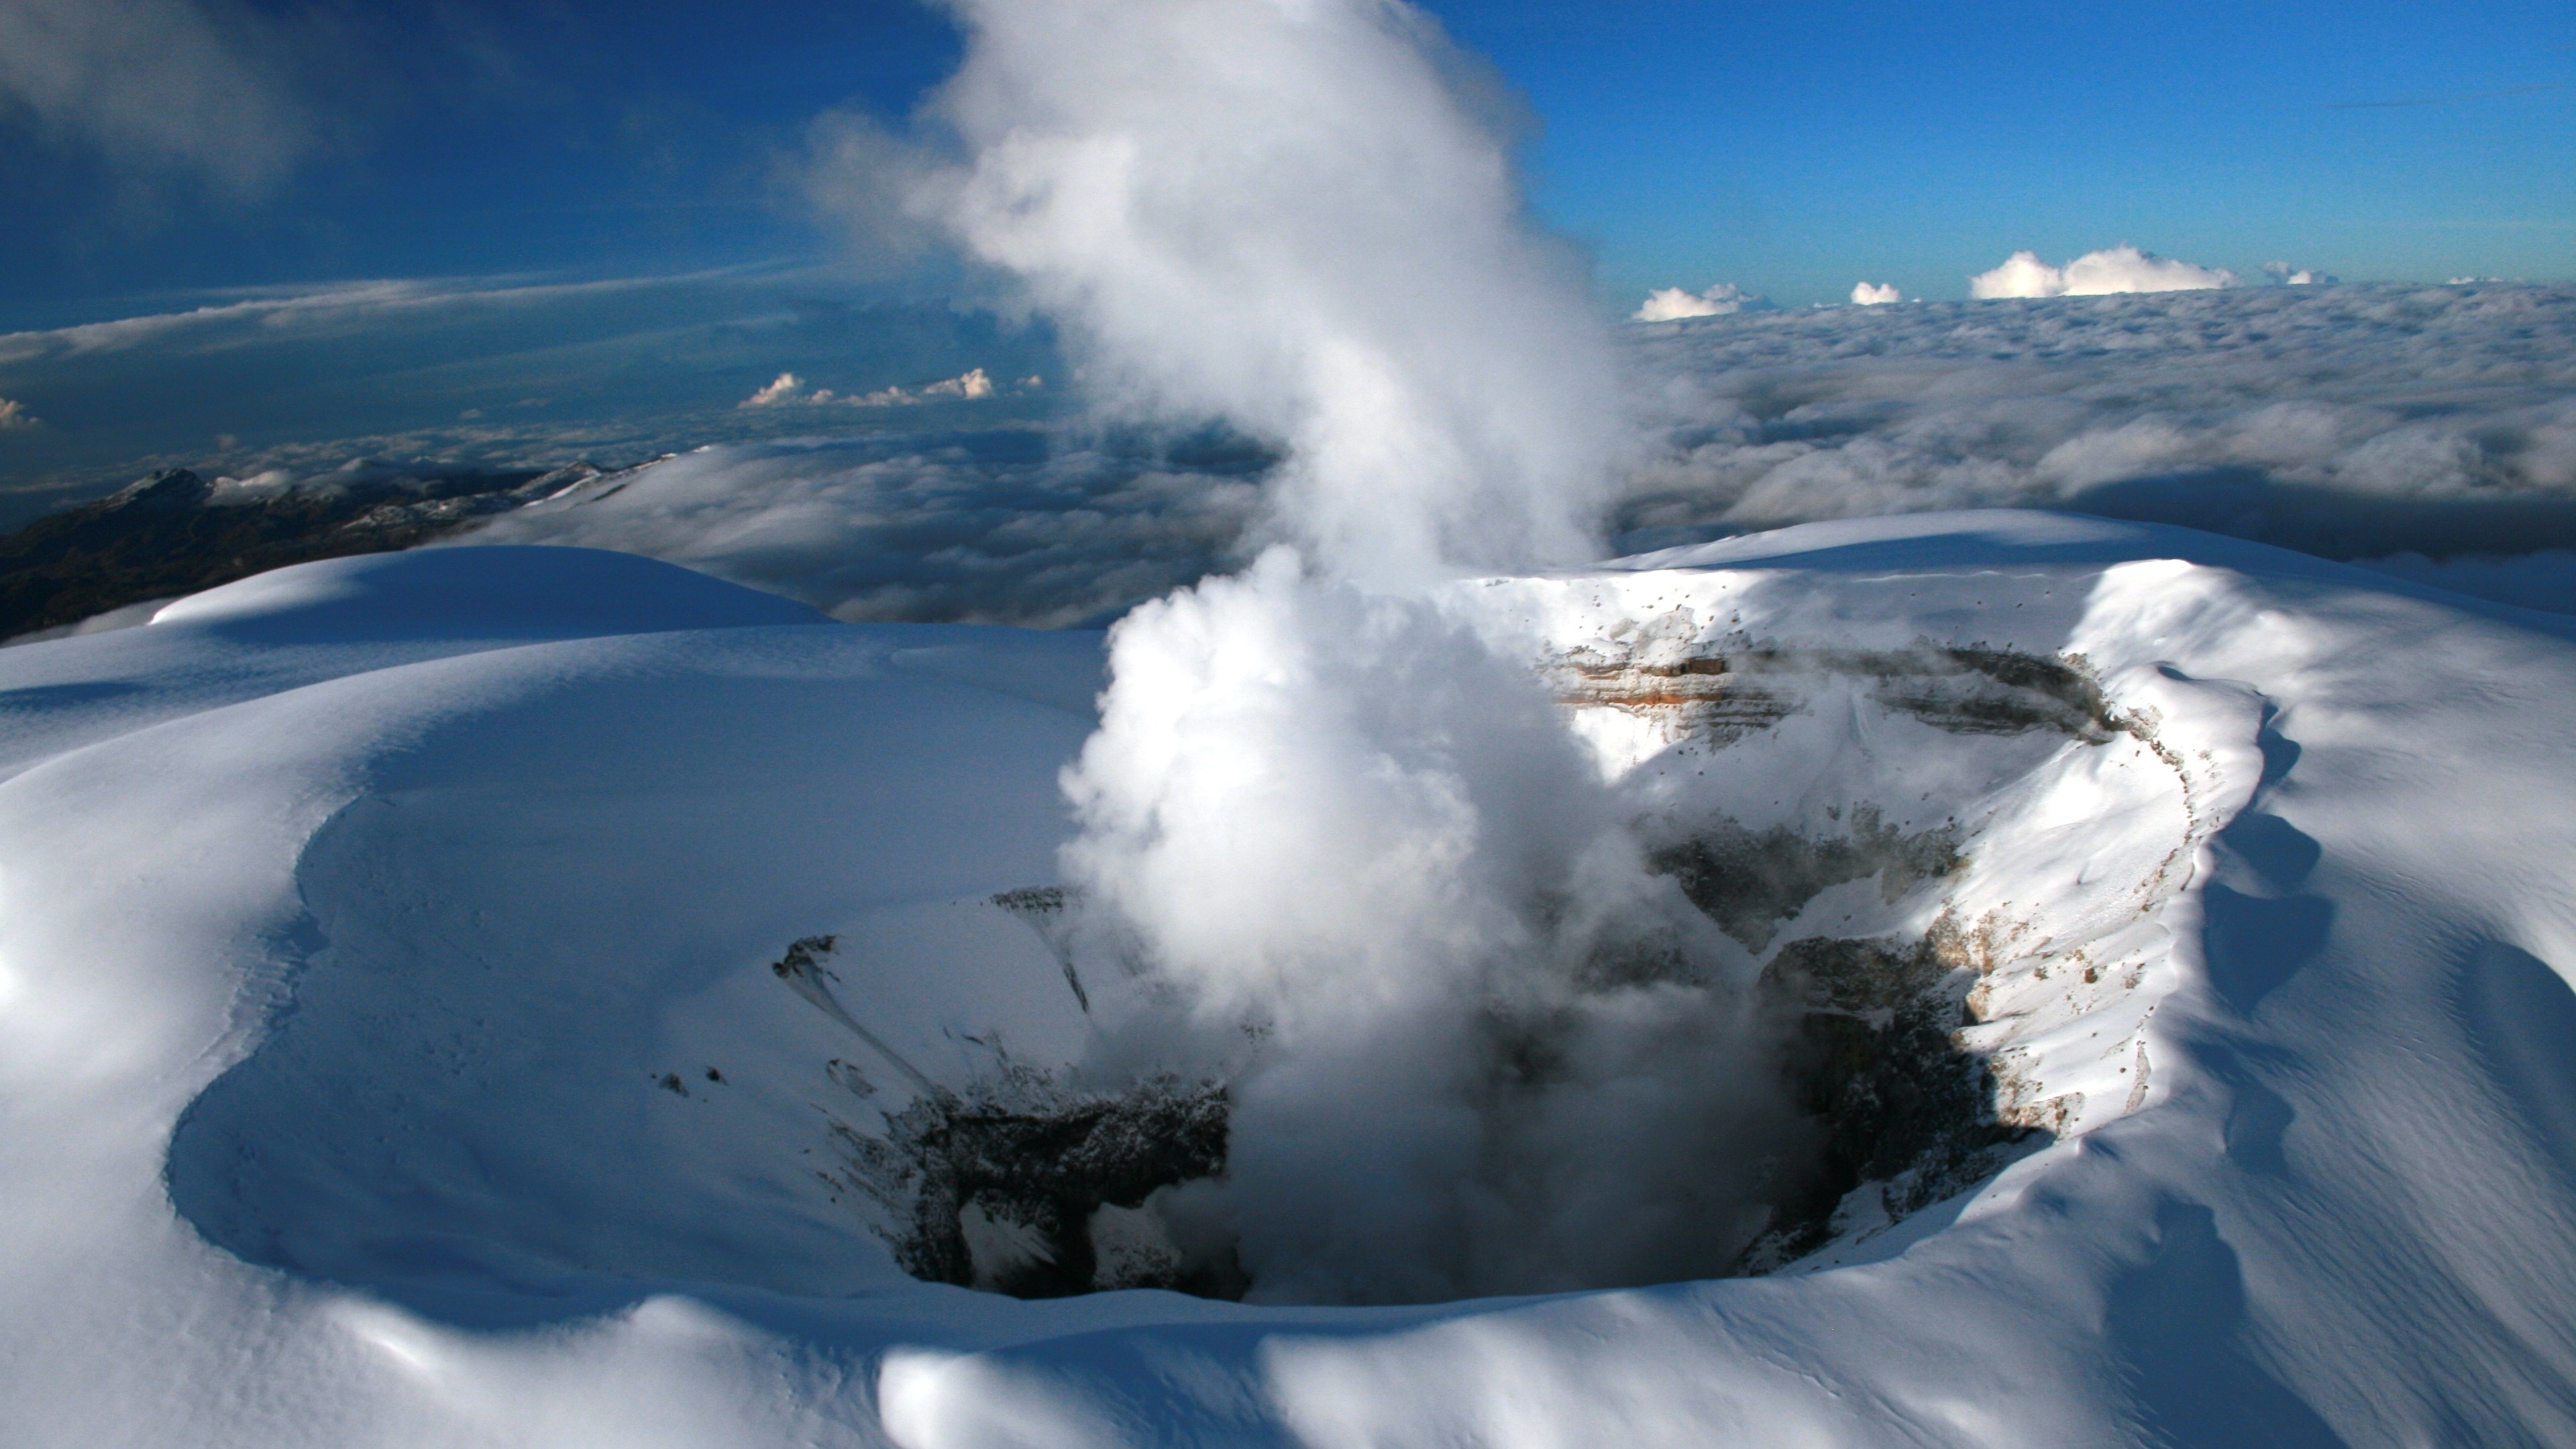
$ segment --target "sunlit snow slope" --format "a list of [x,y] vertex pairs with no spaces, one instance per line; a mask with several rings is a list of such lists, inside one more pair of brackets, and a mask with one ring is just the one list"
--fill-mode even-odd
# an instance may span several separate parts
[[[1091,728],[1101,637],[938,626],[853,627],[659,563],[571,548],[446,549],[304,565],[170,605],[152,626],[0,652],[0,1439],[32,1445],[843,1444],[2557,1444],[2576,1433],[2576,741],[2576,658],[2563,621],[2418,591],[2314,560],[2188,533],[2023,512],[1810,525],[1556,577],[1464,584],[1455,605],[1558,681],[1572,720],[1643,814],[1725,819],[1754,840],[1932,836],[1956,847],[1935,866],[1826,883],[1779,919],[1715,917],[1768,962],[1824,938],[1923,940],[1959,997],[1957,1047],[1986,1061],[1999,1114],[2038,1133],[1954,1196],[1873,1179],[1845,1198],[1823,1246],[1750,1278],[1392,1310],[1256,1307],[1134,1291],[1031,1303],[906,1278],[842,1164],[896,1102],[1009,1068],[1073,1060],[1090,1028],[1051,944],[991,897],[1051,881],[1067,821],[1056,778]],[[2054,660],[2097,692],[2060,716],[2016,693],[2005,658]]]

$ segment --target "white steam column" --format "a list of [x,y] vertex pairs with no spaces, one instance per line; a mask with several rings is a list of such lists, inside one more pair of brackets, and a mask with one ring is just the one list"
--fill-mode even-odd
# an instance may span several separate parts
[[[1522,658],[1500,658],[1438,596],[1463,573],[1561,565],[1591,557],[1621,425],[1606,335],[1566,254],[1526,225],[1500,88],[1415,8],[1375,0],[960,0],[970,51],[937,106],[972,152],[913,201],[1065,327],[1097,404],[1116,415],[1188,421],[1218,418],[1286,447],[1262,529],[1273,546],[1253,568],[1139,608],[1115,630],[1103,725],[1065,781],[1083,830],[1064,855],[1066,878],[1136,943],[1173,1003],[1102,1047],[1121,1061],[1221,1070],[1234,1084],[1232,1143],[1225,1183],[1168,1205],[1183,1232],[1232,1236],[1260,1298],[1413,1300],[1716,1273],[1758,1226],[1747,1177],[1784,1117],[1743,1051],[1745,982],[1730,977],[1714,929],[1644,863],[1608,793]],[[1698,964],[1695,985],[1610,1006],[1578,985],[1586,961],[1629,948]],[[1544,1022],[1556,1069],[1534,1082],[1513,1067],[1515,1035]],[[1666,1052],[1680,1052],[1668,1091],[1636,1089]]]

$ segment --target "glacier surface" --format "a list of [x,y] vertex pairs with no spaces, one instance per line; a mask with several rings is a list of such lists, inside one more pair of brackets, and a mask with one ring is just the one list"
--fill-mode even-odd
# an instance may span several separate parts
[[[994,898],[1049,884],[1070,825],[1057,777],[1093,728],[1102,636],[959,626],[849,625],[657,562],[572,548],[453,548],[304,565],[179,601],[146,626],[0,653],[0,1418],[24,1444],[1299,1444],[2545,1444],[2576,1434],[2576,909],[2565,867],[2576,855],[2576,658],[2568,623],[2241,541],[2032,511],[1812,523],[1553,575],[1463,582],[1452,604],[1567,679],[1565,705],[1600,767],[1647,810],[1801,833],[1955,830],[1954,864],[1820,889],[1740,935],[1770,962],[1803,939],[1938,939],[1962,997],[1956,1037],[2031,1150],[1927,1202],[1873,1179],[1838,1204],[1822,1240],[1752,1276],[1385,1308],[1226,1302],[1145,1289],[1026,1301],[908,1276],[836,1156],[913,1101],[1010,1067],[1073,1061],[1093,1026],[1055,945]],[[2099,717],[2040,730],[1920,684],[2002,656],[2060,660],[2099,690]]]

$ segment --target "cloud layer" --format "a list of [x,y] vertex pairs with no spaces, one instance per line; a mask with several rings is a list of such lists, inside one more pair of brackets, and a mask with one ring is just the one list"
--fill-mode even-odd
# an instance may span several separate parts
[[[159,466],[185,466],[206,474],[327,470],[353,455],[547,467],[584,458],[608,467],[713,443],[895,427],[996,426],[1056,409],[1052,391],[1026,382],[1062,372],[1049,330],[938,302],[901,304],[837,275],[816,271],[727,271],[572,283],[523,278],[385,280],[314,289],[209,296],[200,304],[61,328],[0,334],[0,390],[46,426],[12,434],[0,452],[0,521],[42,508],[42,499],[105,492]],[[841,398],[878,403],[866,408],[737,407],[783,371],[828,381]],[[944,415],[953,406],[971,409],[971,423]],[[979,368],[992,391],[973,398]]]
[[1622,515],[1627,547],[1811,519],[1990,505],[2055,507],[2193,526],[2340,558],[2502,556],[2576,545],[2576,287],[2298,287],[2029,302],[2006,308],[1978,302],[1738,316],[1634,341],[1641,368],[1654,378],[1659,455],[1638,474]]
[[[322,475],[361,455],[397,469],[552,466],[586,457],[610,467],[683,451],[692,483],[546,525],[563,537],[664,554],[857,616],[1057,622],[1100,617],[1221,565],[1274,450],[1176,433],[1121,433],[1052,418],[1051,390],[927,408],[737,408],[778,371],[864,380],[1059,370],[1062,359],[969,317],[797,303],[773,287],[700,280],[624,288],[477,290],[444,297],[422,283],[229,302],[194,311],[0,338],[0,395],[21,403],[0,443],[0,481],[64,480],[99,493],[161,465],[232,474]],[[2280,286],[2139,296],[1741,313],[1624,332],[1625,410],[1641,421],[1614,519],[1627,549],[1810,518],[1989,504],[2077,508],[2186,524],[2350,559],[2421,555],[2420,570],[2576,547],[2576,288],[2480,284],[2452,287]],[[2550,568],[2454,572],[2451,586],[2523,601],[2576,598]],[[761,440],[816,433],[843,435],[834,446],[778,450]],[[1011,440],[1007,450],[958,441],[961,426]],[[813,531],[811,550],[773,545],[797,527]],[[737,553],[725,539],[757,535],[773,543]]]
[[649,554],[802,600],[847,621],[979,622],[1041,627],[1098,626],[1135,604],[1242,561],[1235,547],[1256,512],[1259,479],[1272,457],[1235,439],[1147,439],[1006,429],[802,443],[731,444],[702,449],[608,478],[556,501],[504,517],[466,542],[571,544]]

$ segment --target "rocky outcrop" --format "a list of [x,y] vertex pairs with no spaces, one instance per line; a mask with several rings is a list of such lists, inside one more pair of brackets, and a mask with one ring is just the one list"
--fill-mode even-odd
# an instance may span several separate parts
[[213,483],[184,468],[158,472],[108,497],[46,516],[0,540],[0,640],[68,625],[128,605],[193,593],[276,568],[322,559],[410,548],[598,475],[585,464],[553,470],[463,471],[451,474],[356,473],[284,488],[257,490]]

